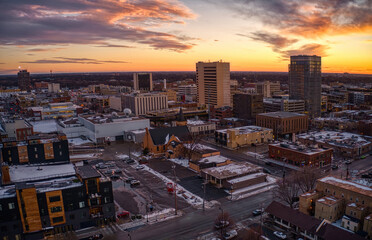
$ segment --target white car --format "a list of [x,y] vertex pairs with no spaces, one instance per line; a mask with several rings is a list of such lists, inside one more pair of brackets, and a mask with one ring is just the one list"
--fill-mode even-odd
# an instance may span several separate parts
[[233,230],[226,232],[223,237],[224,237],[225,240],[227,240],[232,239],[238,235],[238,234],[236,230]]
[[140,170],[145,168],[144,167],[143,165],[138,165],[137,167],[136,165],[136,170]]
[[273,234],[277,237],[281,239],[286,239],[286,235],[284,233],[277,231],[273,232]]

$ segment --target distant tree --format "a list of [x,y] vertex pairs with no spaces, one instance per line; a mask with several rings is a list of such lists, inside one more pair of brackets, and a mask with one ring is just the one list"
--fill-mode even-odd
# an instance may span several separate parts
[[196,151],[201,147],[200,143],[203,136],[198,134],[196,135],[190,135],[190,139],[191,139],[188,143],[184,143],[183,150],[182,148],[182,153],[183,157],[188,158],[186,159],[191,160],[194,153]]
[[149,149],[147,147],[143,149],[143,155],[145,155],[145,156],[149,154]]
[[301,169],[301,170],[294,173],[294,177],[302,193],[307,192],[315,188],[316,182],[321,176],[321,172],[320,169],[311,167],[310,166],[306,166]]

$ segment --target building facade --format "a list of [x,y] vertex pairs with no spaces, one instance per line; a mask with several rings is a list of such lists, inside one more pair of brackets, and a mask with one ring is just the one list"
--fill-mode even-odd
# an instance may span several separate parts
[[258,114],[256,118],[256,125],[267,128],[273,129],[273,133],[276,138],[281,135],[291,134],[295,134],[308,131],[308,116],[304,114],[295,113],[287,112],[272,112],[270,113],[266,113]]
[[31,86],[30,73],[26,70],[20,70],[18,73],[18,86],[21,91],[29,91],[31,90]]
[[218,108],[226,106],[230,106],[231,102],[230,95],[230,63],[226,62],[218,61],[220,62],[200,62],[196,63],[196,75],[198,96],[198,100],[199,104],[204,105],[209,105]]
[[143,91],[152,91],[153,89],[152,73],[134,73],[133,76],[133,82],[134,90]]
[[122,107],[123,109],[128,108],[137,116],[142,115],[144,115],[151,111],[161,110],[169,108],[168,107],[168,97],[166,94],[144,93],[142,94],[125,94],[121,96],[122,103]]
[[305,100],[305,108],[310,117],[320,116],[321,110],[321,57],[315,56],[300,55],[298,56],[290,56],[289,75],[289,87],[290,99],[301,100]]
[[263,95],[264,98],[270,98],[276,94],[274,93],[279,93],[280,91],[280,82],[276,82],[265,81],[263,82],[256,83],[256,93]]
[[266,98],[263,100],[263,104],[264,112],[275,112],[282,111],[289,112],[304,113],[305,111],[305,104],[304,100],[296,100],[286,99],[270,98]]
[[235,94],[233,97],[233,113],[234,117],[242,119],[250,120],[254,120],[256,119],[256,115],[260,113],[263,113],[263,95],[259,94]]

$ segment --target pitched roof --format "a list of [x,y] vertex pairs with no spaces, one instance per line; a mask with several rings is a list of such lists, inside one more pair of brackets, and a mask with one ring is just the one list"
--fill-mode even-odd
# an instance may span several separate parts
[[358,235],[347,231],[328,223],[323,223],[317,232],[317,229],[322,222],[322,221],[313,217],[300,212],[287,206],[275,201],[273,201],[266,209],[265,211],[290,223],[297,226],[303,230],[306,230],[326,240],[337,240],[341,239],[356,240],[360,240],[365,239]]
[[151,137],[154,144],[155,145],[162,145],[166,144],[166,140],[170,138],[173,135],[180,139],[181,141],[190,140],[190,133],[187,126],[179,126],[175,127],[170,127],[160,128],[150,129],[149,132]]

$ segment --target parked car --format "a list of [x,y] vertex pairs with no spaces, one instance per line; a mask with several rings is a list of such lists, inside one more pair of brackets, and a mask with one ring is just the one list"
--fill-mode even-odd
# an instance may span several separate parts
[[120,179],[120,176],[116,175],[112,175],[110,178],[112,179],[110,180],[116,180]]
[[229,224],[229,221],[224,221],[223,220],[219,221],[219,222],[215,224],[215,228],[218,229],[219,229],[229,226],[230,222]]
[[261,209],[257,209],[252,212],[253,216],[258,216],[262,214],[263,212],[263,210]]
[[233,230],[226,232],[223,236],[224,239],[227,240],[235,238],[238,234],[236,230]]
[[132,180],[130,183],[131,188],[132,187],[140,185],[140,181],[136,180]]
[[96,240],[104,238],[103,237],[103,235],[101,234],[95,234],[91,236],[87,239],[92,240]]
[[113,171],[115,172],[113,173],[117,174],[121,174],[123,172],[119,169],[117,169]]
[[286,235],[284,233],[277,231],[273,232],[273,234],[277,237],[281,239],[286,239]]
[[126,183],[131,183],[131,181],[136,180],[132,177],[128,177],[126,180]]
[[136,162],[132,159],[130,159],[126,160],[127,165],[128,164],[132,164]]
[[112,171],[111,170],[108,170],[104,171],[104,174],[109,175],[113,174],[112,173]]
[[145,168],[144,167],[143,165],[138,165],[137,167],[136,165],[136,170],[140,170]]
[[333,170],[338,169],[338,166],[336,165],[332,165],[331,167]]
[[348,165],[352,163],[351,160],[348,160],[344,163],[347,165]]
[[129,217],[127,216],[129,216],[129,212],[127,211],[124,211],[120,212],[118,215],[117,213],[117,218]]

